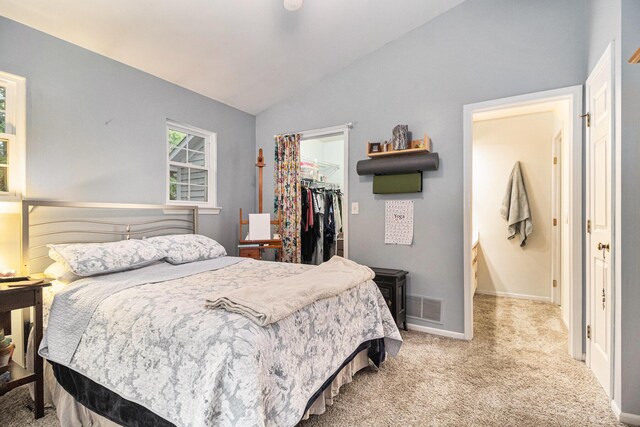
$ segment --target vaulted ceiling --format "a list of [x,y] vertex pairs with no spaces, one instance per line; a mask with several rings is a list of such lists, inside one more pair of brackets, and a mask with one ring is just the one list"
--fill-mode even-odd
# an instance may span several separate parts
[[0,14],[11,19],[126,64],[244,111],[255,114],[288,97],[305,87],[342,68],[463,2],[465,0],[306,0],[303,7],[295,12],[285,11],[282,0],[0,0]]

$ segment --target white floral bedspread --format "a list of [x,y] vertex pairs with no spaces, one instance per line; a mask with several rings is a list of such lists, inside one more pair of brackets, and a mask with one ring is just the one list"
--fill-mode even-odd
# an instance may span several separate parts
[[94,311],[68,367],[179,426],[295,426],[302,416],[308,400],[362,342],[385,337],[386,351],[393,356],[399,349],[402,339],[381,294],[373,281],[369,281],[338,296],[318,301],[286,318],[266,327],[259,326],[241,315],[223,310],[205,308],[204,299],[220,289],[238,288],[247,283],[294,275],[315,267],[304,265],[247,260],[224,268],[164,282],[135,286],[117,292],[102,301]]

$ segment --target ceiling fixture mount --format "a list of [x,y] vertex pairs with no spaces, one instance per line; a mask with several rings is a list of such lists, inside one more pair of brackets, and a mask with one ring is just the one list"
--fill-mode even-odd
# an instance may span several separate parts
[[289,11],[294,11],[298,10],[302,7],[303,3],[304,0],[284,0],[284,8]]

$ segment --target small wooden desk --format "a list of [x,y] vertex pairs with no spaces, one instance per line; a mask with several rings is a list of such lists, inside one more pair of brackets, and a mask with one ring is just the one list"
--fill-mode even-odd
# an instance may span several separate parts
[[[43,333],[43,321],[42,288],[50,286],[50,281],[45,280],[42,283],[20,287],[8,287],[9,283],[0,283],[0,313],[33,306],[35,308],[34,331],[34,372],[30,372],[12,361],[7,368],[11,374],[11,380],[7,383],[0,383],[0,396],[18,387],[35,381],[35,418],[38,419],[44,416],[44,391],[43,368],[43,359],[39,356],[37,351],[41,341]],[[16,325],[16,327],[21,327],[21,325]]]
[[271,239],[267,240],[239,240],[239,257],[247,257],[260,260],[262,257],[263,250],[268,249],[273,249],[278,250],[278,254],[277,259],[280,260],[282,256],[282,239]]
[[[282,252],[283,244],[281,239],[251,240],[247,240],[243,239],[243,226],[248,226],[250,221],[243,218],[243,211],[241,207],[239,210],[238,245],[239,257],[247,257],[259,260],[262,259],[262,254],[265,249],[273,249],[277,250],[277,255],[276,260],[281,261],[282,259]],[[269,221],[271,225],[276,225],[278,231],[280,227],[280,219],[279,219]]]

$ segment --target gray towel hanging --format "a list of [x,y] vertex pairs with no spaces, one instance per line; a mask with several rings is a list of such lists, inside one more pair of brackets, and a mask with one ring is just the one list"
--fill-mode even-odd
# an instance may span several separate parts
[[528,236],[532,233],[533,230],[530,207],[519,160],[514,166],[508,181],[500,212],[502,216],[508,223],[508,239],[513,239],[519,232],[521,240],[520,246],[525,247]]

